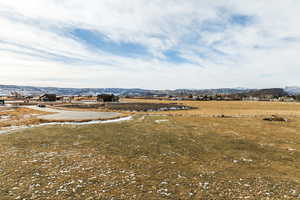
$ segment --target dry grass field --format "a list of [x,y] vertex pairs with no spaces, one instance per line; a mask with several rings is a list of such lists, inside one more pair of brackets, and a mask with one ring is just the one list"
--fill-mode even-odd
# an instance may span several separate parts
[[209,117],[211,116],[222,115],[222,114],[231,116],[244,117],[257,117],[273,115],[291,116],[296,117],[300,117],[300,103],[277,102],[241,101],[176,101],[156,100],[134,99],[122,99],[123,102],[140,102],[173,103],[177,103],[198,108],[193,110],[185,111],[178,111],[162,112],[165,114],[177,114],[190,115],[205,116]]
[[[198,108],[193,110],[144,113],[135,113],[134,120],[118,123],[75,126],[71,125],[39,127],[0,136],[0,200],[21,199],[49,199],[53,200],[96,199],[161,199],[230,200],[241,199],[262,200],[300,199],[300,117],[300,104],[292,103],[248,102],[185,102],[180,103]],[[288,117],[289,122],[272,122],[261,119],[272,114]],[[156,100],[140,100],[126,99],[122,101],[133,102],[139,101],[148,102],[156,102]],[[221,115],[228,117],[217,117]]]

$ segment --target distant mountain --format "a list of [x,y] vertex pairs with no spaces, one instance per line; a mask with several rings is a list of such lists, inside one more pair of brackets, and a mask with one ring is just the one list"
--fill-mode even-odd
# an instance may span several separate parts
[[288,87],[284,90],[279,88],[267,89],[259,90],[255,89],[239,88],[230,88],[208,89],[187,89],[165,90],[151,90],[135,88],[130,89],[118,88],[68,88],[46,87],[20,86],[12,85],[0,85],[0,96],[9,95],[13,92],[16,92],[23,95],[40,95],[46,93],[53,93],[59,95],[77,96],[78,95],[95,95],[105,93],[109,93],[117,95],[121,95],[126,96],[126,95],[139,96],[151,96],[155,95],[159,96],[172,95],[204,95],[227,94],[243,94],[247,93],[252,95],[269,94],[273,94],[281,96],[286,94],[286,92],[290,93],[299,92],[300,94],[300,88],[294,87]]
[[202,90],[180,89],[174,90],[173,92],[177,94],[186,94],[203,95],[207,95],[224,94],[234,94],[247,92],[252,90],[253,89],[236,88],[221,88],[217,89],[200,89]]
[[110,93],[118,95],[128,95],[126,94],[134,95],[138,95],[148,93],[151,91],[140,89],[133,89],[111,88],[67,88],[45,87],[39,87],[27,86],[5,85],[0,85],[0,95],[8,95],[12,92],[16,92],[21,94],[24,95],[40,95],[46,93],[51,93],[59,95],[67,95],[71,96],[80,95],[95,95],[105,93]]
[[250,89],[234,88],[207,89],[198,90],[196,89],[188,89],[166,90],[150,90],[135,88],[130,89],[118,88],[67,88],[45,87],[22,86],[10,85],[0,85],[0,95],[4,96],[5,95],[10,95],[13,91],[23,95],[40,95],[46,93],[53,93],[59,95],[95,95],[105,93],[110,93],[118,95],[124,95],[147,96],[156,95],[160,96],[167,95],[184,95],[191,94],[196,95],[205,94],[209,95],[218,94],[227,94],[240,93],[248,91]]
[[290,94],[294,95],[299,94],[300,94],[300,87],[296,86],[287,86],[289,87],[285,87],[284,90]]
[[283,89],[281,88],[269,88],[267,89],[262,89],[249,91],[245,93],[240,93],[244,96],[260,97],[271,96],[278,97],[287,96],[290,94]]

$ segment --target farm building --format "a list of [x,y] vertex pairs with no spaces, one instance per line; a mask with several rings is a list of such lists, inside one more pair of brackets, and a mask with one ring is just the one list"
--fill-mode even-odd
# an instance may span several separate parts
[[102,94],[97,96],[97,101],[100,102],[117,102],[119,101],[119,97],[112,94]]
[[56,101],[56,94],[45,94],[39,97],[40,102],[41,101],[48,102],[50,101],[51,102]]

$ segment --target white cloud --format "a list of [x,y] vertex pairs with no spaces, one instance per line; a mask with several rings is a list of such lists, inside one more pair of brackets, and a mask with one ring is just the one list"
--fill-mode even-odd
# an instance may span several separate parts
[[[149,1],[145,0],[89,0],[85,1],[77,0],[28,0],[24,1],[10,0],[0,0],[0,23],[1,27],[0,36],[0,80],[2,84],[47,85],[51,86],[82,87],[131,87],[154,88],[202,88],[225,87],[282,87],[286,85],[300,85],[300,81],[297,76],[300,72],[298,57],[298,53],[300,49],[300,28],[298,24],[300,6],[300,2],[296,0],[272,0],[268,1],[254,0],[226,0],[202,0],[172,0],[168,1],[160,0]],[[115,43],[126,42],[136,43],[145,46],[152,56],[146,57],[131,57],[121,56],[110,52],[92,49],[85,46],[82,42],[71,37],[65,31],[71,27],[93,30],[103,34]],[[166,49],[176,51],[190,63],[167,62],[163,53]],[[230,15],[245,16],[251,16],[251,22],[245,26],[228,22]],[[216,28],[220,30],[210,30],[206,28]]]

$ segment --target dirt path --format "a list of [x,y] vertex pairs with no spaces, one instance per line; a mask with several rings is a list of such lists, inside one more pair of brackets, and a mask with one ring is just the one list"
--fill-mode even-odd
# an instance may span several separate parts
[[76,121],[89,120],[108,119],[118,117],[122,114],[115,112],[101,112],[81,111],[69,111],[51,108],[45,107],[47,108],[41,108],[34,106],[28,106],[28,108],[34,109],[36,110],[48,112],[52,112],[54,114],[50,114],[38,116],[38,118],[48,120],[65,120],[67,121],[72,120]]

